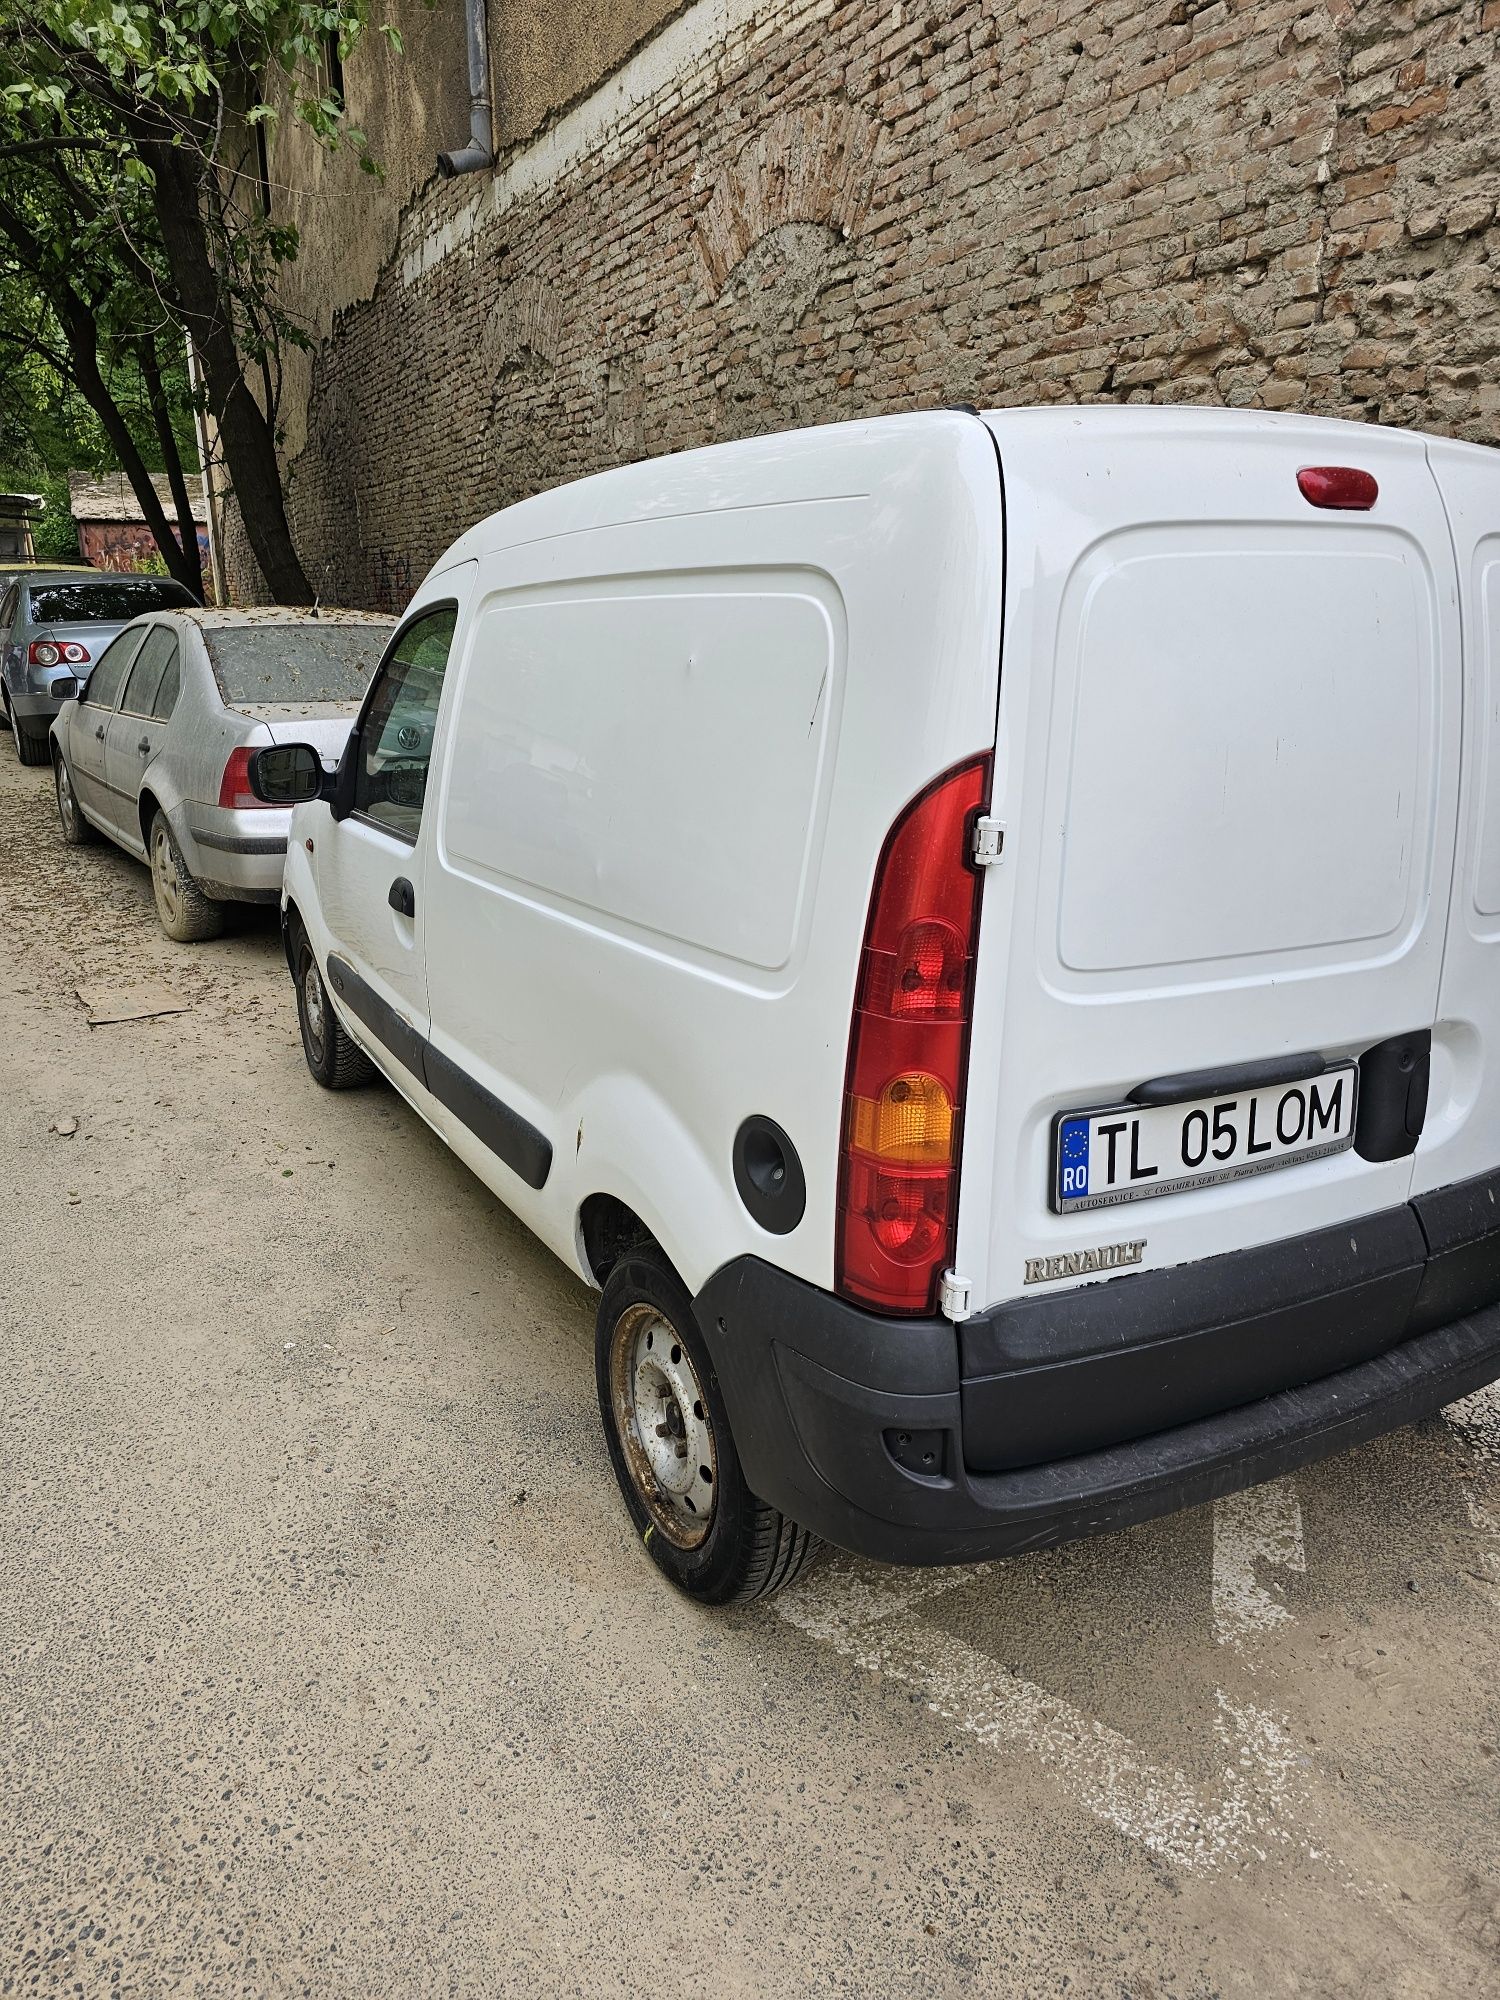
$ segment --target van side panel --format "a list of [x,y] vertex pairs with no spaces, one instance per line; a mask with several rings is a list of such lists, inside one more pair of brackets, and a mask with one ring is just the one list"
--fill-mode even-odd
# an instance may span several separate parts
[[[692,1290],[733,1257],[754,1253],[817,1285],[831,1285],[843,1083],[856,972],[876,860],[895,816],[939,771],[993,742],[1001,597],[999,476],[992,441],[972,417],[931,414],[760,440],[627,468],[527,502],[474,530],[452,554],[481,561],[476,599],[455,640],[424,824],[421,886],[433,1044],[552,1141],[552,1173],[538,1192],[484,1159],[461,1129],[436,1121],[459,1152],[557,1252],[582,1269],[576,1218],[588,1195],[615,1195],[644,1218]],[[791,1136],[806,1178],[806,1212],[787,1234],[753,1221],[734,1188],[735,1132],[757,1113]]]
[[452,747],[445,838],[447,860],[477,883],[507,883],[598,921],[767,971],[786,965],[798,933],[831,718],[841,700],[845,618],[836,585],[824,574],[746,569],[592,580],[490,595],[477,617],[464,700],[464,727]]

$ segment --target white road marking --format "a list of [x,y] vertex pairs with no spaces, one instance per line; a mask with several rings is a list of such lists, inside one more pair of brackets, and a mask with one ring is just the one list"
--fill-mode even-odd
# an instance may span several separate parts
[[1300,1504],[1293,1481],[1283,1478],[1216,1501],[1213,1518],[1212,1609],[1217,1642],[1241,1648],[1246,1638],[1287,1622],[1292,1614],[1257,1572],[1263,1568],[1279,1568],[1302,1574],[1306,1569]]
[[1290,1825],[1306,1766],[1282,1718],[1216,1691],[1215,1734],[1225,1756],[1215,1796],[1205,1796],[1182,1772],[1153,1764],[1131,1740],[963,1641],[910,1614],[943,1593],[986,1573],[983,1568],[911,1573],[872,1571],[845,1558],[829,1558],[804,1584],[775,1601],[781,1617],[866,1670],[918,1690],[929,1709],[990,1746],[1019,1748],[1058,1776],[1078,1805],[1179,1867],[1196,1872],[1267,1854],[1274,1843],[1292,1842],[1312,1859],[1318,1854]]
[[1500,1586],[1500,1487],[1500,1382],[1480,1389],[1443,1410],[1447,1423],[1472,1451],[1475,1475],[1464,1480],[1465,1501],[1471,1525],[1494,1544],[1481,1553],[1481,1570],[1485,1579]]

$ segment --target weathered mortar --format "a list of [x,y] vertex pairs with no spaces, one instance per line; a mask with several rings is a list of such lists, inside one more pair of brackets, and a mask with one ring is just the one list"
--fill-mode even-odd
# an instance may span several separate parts
[[[478,516],[548,484],[636,456],[777,427],[950,401],[1137,400],[1219,402],[1355,416],[1498,441],[1500,139],[1493,120],[1500,0],[1328,0],[1188,1],[1017,0],[1017,5],[885,6],[794,0],[759,19],[752,0],[699,0],[594,92],[489,176],[426,189],[410,202],[373,292],[341,310],[317,359],[289,478],[294,519],[310,572],[325,595],[354,603],[397,602],[455,533]],[[298,275],[311,292],[348,296],[332,253]]]

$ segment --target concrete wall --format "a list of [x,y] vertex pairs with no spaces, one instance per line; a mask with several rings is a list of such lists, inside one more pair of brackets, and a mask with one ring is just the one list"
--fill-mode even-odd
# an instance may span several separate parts
[[1046,0],[934,5],[847,0],[694,0],[581,95],[579,79],[665,10],[625,6],[607,35],[576,0],[555,9],[547,58],[543,8],[491,4],[502,130],[519,135],[495,173],[443,185],[429,178],[432,152],[464,134],[462,9],[396,0],[409,51],[401,64],[368,43],[347,68],[352,111],[390,167],[384,187],[304,151],[291,173],[307,246],[293,292],[324,341],[287,398],[288,466],[293,516],[311,574],[327,598],[397,603],[453,535],[477,516],[551,483],[639,455],[772,428],[947,401],[1176,400],[1304,409],[1500,439],[1497,0],[1213,0]]

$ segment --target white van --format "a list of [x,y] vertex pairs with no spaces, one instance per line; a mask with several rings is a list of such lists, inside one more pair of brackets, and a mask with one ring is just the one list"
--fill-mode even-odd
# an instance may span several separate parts
[[1038,1548],[1238,1489],[1432,1411],[1500,1373],[1500,471],[1488,450],[1362,426],[1218,410],[1057,408],[911,415],[730,444],[614,471],[515,505],[463,535],[421,586],[385,657],[336,775],[303,745],[260,751],[252,782],[267,802],[295,801],[283,917],[310,1067],[335,1088],[377,1069],[570,1267],[599,1287],[598,1396],[624,1498],[661,1569],[702,1601],[737,1601],[785,1583],[817,1537],[891,1561],[940,1564]]

